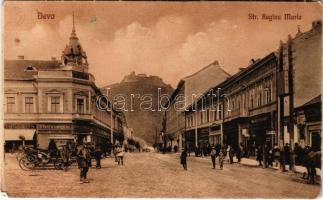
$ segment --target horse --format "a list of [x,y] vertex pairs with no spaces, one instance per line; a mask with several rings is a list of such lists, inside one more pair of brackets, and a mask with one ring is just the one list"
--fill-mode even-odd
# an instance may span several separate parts
[[[313,184],[315,183],[316,169],[317,168],[321,169],[321,151],[316,151],[312,149],[309,147],[305,147],[304,153],[304,157],[302,163],[303,166],[306,167],[307,171],[307,175],[308,183]],[[303,177],[305,180],[305,171]]]

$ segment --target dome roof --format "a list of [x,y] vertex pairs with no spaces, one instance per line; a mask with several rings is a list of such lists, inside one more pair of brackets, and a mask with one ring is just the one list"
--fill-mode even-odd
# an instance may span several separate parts
[[87,65],[87,58],[86,53],[83,49],[76,34],[74,20],[74,12],[73,15],[73,26],[71,34],[69,38],[69,44],[67,45],[66,46],[62,53],[62,63],[66,65],[66,64],[71,63],[82,65],[83,64]]

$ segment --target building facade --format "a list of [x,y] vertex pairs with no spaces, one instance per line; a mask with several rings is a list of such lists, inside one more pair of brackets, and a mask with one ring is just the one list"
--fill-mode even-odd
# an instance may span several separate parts
[[[277,71],[278,75],[277,89],[278,93],[278,106],[279,114],[277,119],[279,125],[278,132],[280,136],[281,143],[290,143],[292,147],[296,142],[303,146],[310,144],[311,136],[307,136],[303,134],[303,130],[298,127],[296,119],[297,111],[296,109],[304,105],[321,94],[322,72],[322,62],[321,58],[322,54],[322,20],[312,21],[312,26],[310,30],[302,33],[299,26],[297,34],[293,37],[289,34],[287,42],[281,42],[280,47],[278,51],[279,57],[278,67]],[[318,131],[319,134],[322,131]]]
[[[195,73],[180,80],[177,87],[173,93],[167,106],[170,107],[165,111],[164,120],[162,125],[162,129],[165,134],[162,138],[171,138],[172,140],[167,139],[166,143],[169,143],[165,145],[176,144],[180,148],[186,147],[192,149],[199,143],[195,138],[196,131],[193,125],[189,127],[189,123],[193,123],[193,118],[192,121],[188,121],[187,115],[193,102],[204,94],[206,90],[210,88],[210,85],[216,85],[222,82],[231,75],[225,72],[219,64],[218,61],[214,61],[214,62],[206,66],[200,70]],[[201,126],[198,131],[204,132],[204,134],[208,134]]]
[[275,120],[277,115],[276,96],[276,89],[275,85],[276,81],[277,56],[273,53],[271,53],[264,58],[256,60],[252,60],[250,66],[243,69],[224,84],[221,90],[228,100],[223,100],[224,107],[223,128],[224,135],[223,142],[225,144],[229,144],[235,147],[241,143],[247,148],[255,147],[268,142],[273,145],[277,142],[276,127]]
[[46,148],[50,139],[54,139],[58,143],[64,143],[68,140],[73,140],[79,143],[88,142],[92,142],[96,144],[111,142],[111,133],[122,134],[122,121],[119,114],[115,112],[102,111],[97,108],[96,103],[97,98],[102,94],[95,84],[95,80],[92,74],[88,73],[88,65],[86,53],[83,50],[75,31],[74,24],[68,43],[62,53],[62,57],[61,61],[54,59],[48,61],[26,60],[22,57],[18,60],[6,60],[4,64],[4,71],[5,75],[4,80],[4,132],[7,149],[14,144],[19,146],[19,141],[23,137],[27,142],[36,137],[40,148]]
[[162,131],[161,136],[162,136],[161,140],[164,146],[169,147],[173,150],[176,145],[180,150],[183,147],[182,142],[183,141],[182,136],[184,132],[185,128],[185,120],[184,116],[185,102],[185,97],[184,93],[185,87],[185,81],[181,80],[172,95],[169,102],[164,106],[168,108],[164,113],[163,122],[162,126],[160,130]]
[[320,104],[322,65],[321,59],[322,51],[322,21],[314,21],[310,31],[302,33],[299,29],[294,38],[290,36],[286,43],[281,42],[279,50],[271,53],[260,59],[250,61],[250,65],[245,68],[240,68],[239,72],[208,90],[203,95],[190,105],[185,113],[185,134],[184,139],[191,149],[207,143],[211,145],[224,144],[236,147],[242,143],[252,156],[255,152],[256,147],[266,144],[272,146],[277,145],[281,146],[288,142],[293,147],[295,142],[305,145],[320,146],[321,136],[321,109]]

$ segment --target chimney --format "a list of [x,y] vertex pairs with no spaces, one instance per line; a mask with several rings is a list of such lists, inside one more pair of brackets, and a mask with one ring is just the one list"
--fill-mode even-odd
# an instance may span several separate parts
[[219,64],[218,60],[216,60],[212,63],[215,65],[219,65]]
[[18,55],[18,59],[20,60],[24,60],[24,56],[22,55]]
[[320,29],[318,30],[322,29],[322,20],[315,20],[317,21],[313,21],[312,24],[312,29]]
[[252,58],[249,62],[249,65],[253,65],[251,64],[255,63],[255,59]]

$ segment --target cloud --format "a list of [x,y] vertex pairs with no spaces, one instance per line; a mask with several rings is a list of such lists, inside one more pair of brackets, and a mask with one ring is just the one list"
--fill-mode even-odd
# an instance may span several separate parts
[[[139,21],[133,21],[114,30],[104,30],[88,22],[76,23],[76,31],[84,50],[87,52],[91,72],[95,75],[97,84],[101,86],[121,81],[124,76],[132,71],[160,76],[166,83],[170,83],[175,87],[180,79],[195,72],[216,60],[228,71],[233,73],[240,67],[245,67],[251,58],[261,57],[277,48],[279,40],[287,36],[287,32],[291,30],[292,25],[285,29],[279,29],[272,24],[261,26],[247,22],[248,27],[243,27],[238,19],[233,20],[225,19],[210,20],[195,30],[196,22],[184,16],[170,15],[161,17],[152,23],[145,24]],[[69,16],[64,18],[55,26],[44,23],[36,23],[30,30],[11,32],[7,30],[5,37],[5,58],[14,58],[18,55],[25,55],[26,59],[49,59],[54,56],[58,58],[67,43],[72,27],[72,18]],[[113,32],[112,37],[105,36],[104,32],[108,33]]]

